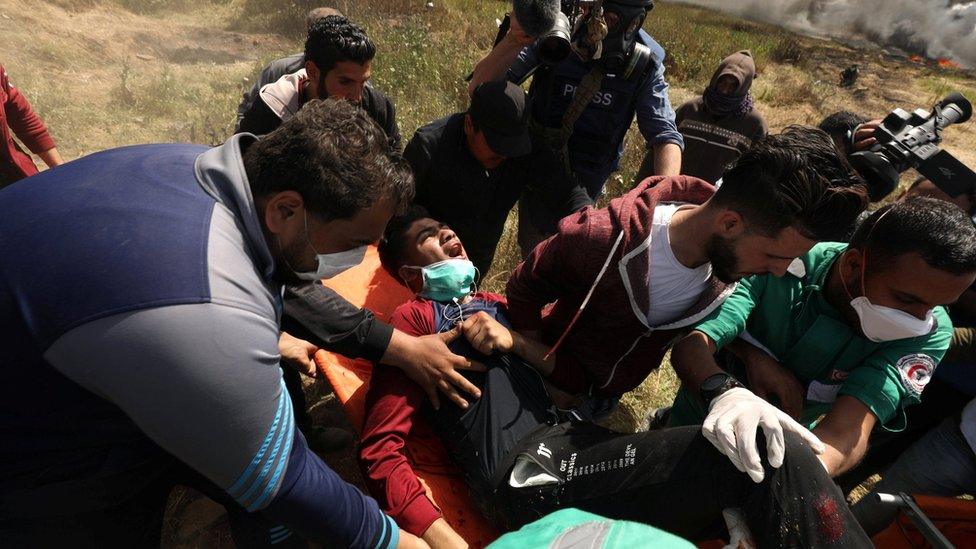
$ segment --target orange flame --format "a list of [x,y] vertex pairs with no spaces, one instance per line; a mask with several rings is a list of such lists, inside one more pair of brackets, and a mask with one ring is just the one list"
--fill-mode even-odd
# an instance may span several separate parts
[[951,68],[953,69],[961,67],[959,64],[947,58],[941,58],[936,62],[940,68]]
[[921,56],[917,55],[912,55],[908,58],[913,62],[915,62],[917,63],[922,61],[923,59]]

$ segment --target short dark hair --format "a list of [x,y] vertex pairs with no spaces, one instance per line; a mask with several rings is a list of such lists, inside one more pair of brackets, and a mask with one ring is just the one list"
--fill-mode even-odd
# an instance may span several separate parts
[[794,227],[805,237],[818,241],[840,239],[867,204],[866,190],[862,180],[843,157],[838,154],[827,134],[818,129],[792,125],[781,133],[760,138],[725,171],[722,184],[712,199],[712,203],[739,212],[748,228],[774,238],[786,227]]
[[378,245],[378,251],[381,263],[386,270],[399,280],[398,271],[401,266],[406,265],[407,243],[405,239],[405,235],[414,222],[420,219],[429,218],[430,214],[425,208],[419,205],[410,205],[402,214],[395,216],[390,220]]
[[896,202],[878,209],[859,225],[851,238],[850,247],[866,251],[871,264],[886,263],[906,253],[918,252],[930,267],[954,274],[966,274],[976,271],[976,227],[970,217],[953,203],[926,197],[918,197]]
[[513,13],[524,31],[530,36],[537,37],[552,28],[559,13],[561,4],[558,0],[541,1],[537,0],[513,0]]
[[868,121],[868,119],[858,114],[848,111],[839,111],[829,115],[818,124],[818,128],[824,131],[836,141],[843,143],[847,143],[847,137],[849,132],[853,132],[858,126]]
[[363,29],[343,16],[337,15],[332,15],[316,20],[309,30],[305,44],[305,59],[314,63],[322,75],[332,70],[337,62],[350,61],[363,65],[374,58],[376,51],[375,45],[368,37]]
[[283,123],[280,127],[249,146],[243,156],[244,167],[254,196],[265,196],[288,190],[300,193],[309,211],[327,219],[346,219],[371,206],[382,197],[390,197],[398,210],[413,200],[414,188],[412,172],[405,160],[392,150],[382,129],[360,108],[347,101],[330,99],[310,101],[294,116]]

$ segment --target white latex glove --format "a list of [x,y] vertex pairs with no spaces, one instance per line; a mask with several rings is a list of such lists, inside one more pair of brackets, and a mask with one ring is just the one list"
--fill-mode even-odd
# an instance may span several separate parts
[[757,429],[761,426],[765,434],[769,464],[776,469],[782,465],[785,451],[784,430],[796,433],[819,455],[824,451],[824,445],[814,434],[777,408],[746,389],[739,387],[730,390],[716,397],[711,403],[709,412],[702,426],[702,433],[718,450],[729,458],[738,470],[748,474],[753,481],[759,483],[764,479],[764,473],[757,446]]

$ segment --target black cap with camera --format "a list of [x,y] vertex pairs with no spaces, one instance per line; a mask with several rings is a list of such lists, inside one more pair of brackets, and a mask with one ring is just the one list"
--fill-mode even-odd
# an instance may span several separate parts
[[[877,200],[874,195],[885,196],[897,187],[900,173],[910,168],[915,169],[930,180],[948,195],[955,197],[976,188],[976,174],[952,155],[938,146],[942,139],[941,132],[950,125],[967,121],[972,116],[972,105],[961,93],[952,93],[934,106],[931,112],[920,109],[910,113],[898,108],[888,114],[874,133],[877,143],[868,150],[856,152],[848,156],[850,163],[875,191],[872,195],[872,200]],[[848,142],[848,149],[852,149],[852,144]]]

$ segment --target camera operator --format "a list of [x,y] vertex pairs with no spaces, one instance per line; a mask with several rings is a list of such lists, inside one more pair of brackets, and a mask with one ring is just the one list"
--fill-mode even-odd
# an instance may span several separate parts
[[[875,131],[880,125],[883,120],[879,119],[870,120],[859,114],[849,111],[839,111],[826,116],[817,127],[830,135],[839,153],[848,156],[856,152],[867,150],[877,144],[877,138],[873,136]],[[871,174],[861,174],[867,184],[869,199],[873,202],[881,200],[893,191],[895,187],[889,182],[867,176]],[[859,221],[867,216],[863,215]]]
[[[590,2],[577,0],[565,4],[574,21],[568,30],[571,43],[570,53],[557,63],[536,43],[531,43],[531,35],[519,10],[520,4],[540,4],[536,2],[517,3],[510,29],[498,44],[475,68],[469,91],[486,81],[506,78],[518,84],[533,76],[530,91],[534,165],[550,165],[549,178],[538,183],[551,187],[581,185],[594,201],[601,195],[608,177],[619,165],[625,135],[635,117],[649,149],[653,150],[656,175],[678,175],[684,141],[675,124],[675,115],[668,98],[668,85],[664,78],[664,49],[640,28],[653,5],[652,0],[609,0]],[[540,197],[539,189],[530,187],[520,202],[519,242],[524,255],[545,237],[554,233],[556,219],[581,205],[566,201],[566,211],[554,211]]]

